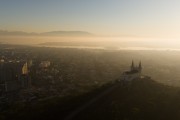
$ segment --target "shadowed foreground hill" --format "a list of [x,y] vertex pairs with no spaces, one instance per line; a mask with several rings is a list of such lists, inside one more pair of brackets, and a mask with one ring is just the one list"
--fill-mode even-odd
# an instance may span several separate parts
[[115,90],[110,94],[101,99],[91,106],[86,110],[77,116],[76,117],[75,119],[94,120],[94,119],[99,120],[168,120],[172,119],[175,120],[179,120],[180,118],[180,102],[179,104],[180,98],[180,92],[179,88],[171,88],[157,83],[149,79],[137,79],[139,80],[135,80],[130,84],[125,87],[120,87]]
[[[13,113],[5,114],[9,117],[7,119],[49,119],[67,120],[71,119],[76,120],[180,120],[180,89],[178,88],[166,86],[161,84],[157,83],[149,78],[142,78],[134,80],[129,84],[123,85],[119,82],[118,82],[104,86],[90,93],[83,95],[71,98],[65,98],[64,100],[54,99],[49,100],[37,103],[37,104],[26,105],[26,107],[18,109]],[[99,98],[93,101],[88,103],[88,102],[95,98]],[[113,88],[107,92],[103,92],[111,88]],[[88,104],[83,108],[80,106],[86,105],[84,104]],[[73,117],[67,117],[71,115]]]

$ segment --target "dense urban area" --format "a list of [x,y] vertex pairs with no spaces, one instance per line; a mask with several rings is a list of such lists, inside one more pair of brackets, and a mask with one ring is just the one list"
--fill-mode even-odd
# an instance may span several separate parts
[[[128,70],[133,59],[137,65],[140,60],[142,62],[142,66],[143,70],[141,74],[150,76],[159,83],[166,85],[173,86],[180,86],[179,80],[180,76],[178,72],[180,69],[178,66],[180,65],[177,58],[180,58],[179,51],[133,51],[129,50],[125,51],[116,50],[96,49],[88,49],[64,48],[42,47],[11,45],[1,44],[0,47],[0,112],[1,110],[0,118],[5,119],[9,114],[11,115],[24,110],[30,104],[29,109],[33,109],[30,107],[38,105],[41,110],[44,109],[42,106],[48,106],[49,103],[51,107],[58,102],[62,104],[67,100],[72,104],[71,100],[75,100],[74,104],[78,103],[75,97],[82,96],[81,99],[85,96],[87,99],[92,95],[86,96],[86,94],[98,94],[91,91],[101,91],[101,89],[105,89],[108,85],[116,84],[124,70],[125,71]],[[150,80],[150,77],[146,78]],[[63,105],[70,104],[67,103]]]

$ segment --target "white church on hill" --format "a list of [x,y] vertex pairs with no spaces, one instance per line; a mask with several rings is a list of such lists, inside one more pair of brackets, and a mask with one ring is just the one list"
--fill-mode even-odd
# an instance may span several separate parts
[[138,66],[135,66],[133,60],[129,71],[122,72],[124,73],[122,74],[120,80],[125,81],[132,81],[133,79],[141,77],[142,66],[141,65],[141,61],[140,61]]

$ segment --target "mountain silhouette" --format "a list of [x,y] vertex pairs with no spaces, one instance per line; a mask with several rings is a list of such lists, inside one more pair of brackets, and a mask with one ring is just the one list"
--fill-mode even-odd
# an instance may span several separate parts
[[94,35],[90,33],[85,31],[52,31],[48,32],[38,33],[33,32],[31,33],[20,31],[10,31],[0,30],[0,36],[92,36]]

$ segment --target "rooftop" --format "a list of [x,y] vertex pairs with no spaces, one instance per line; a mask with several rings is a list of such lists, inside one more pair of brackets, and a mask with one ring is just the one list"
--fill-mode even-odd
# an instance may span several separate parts
[[129,71],[126,71],[123,73],[128,75],[131,74],[139,73],[139,70],[133,70]]

